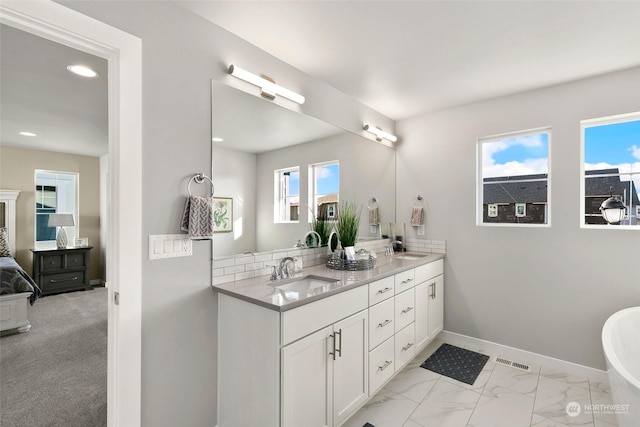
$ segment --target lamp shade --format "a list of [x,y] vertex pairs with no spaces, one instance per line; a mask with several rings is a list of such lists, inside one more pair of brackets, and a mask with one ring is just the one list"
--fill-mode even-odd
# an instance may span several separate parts
[[610,197],[603,202],[600,207],[600,211],[604,219],[609,223],[618,223],[624,218],[625,214],[625,205],[621,200],[614,197]]
[[73,214],[50,214],[48,224],[49,227],[60,226],[74,226]]

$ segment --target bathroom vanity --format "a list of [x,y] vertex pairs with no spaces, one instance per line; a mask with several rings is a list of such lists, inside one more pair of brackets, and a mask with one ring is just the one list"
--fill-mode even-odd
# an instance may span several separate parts
[[268,275],[214,286],[218,294],[218,427],[267,426],[294,427],[339,426],[346,420],[424,348],[443,329],[443,254],[403,254],[394,256],[379,256],[375,268],[364,271],[347,271],[331,270],[322,265],[306,268],[304,272],[289,280],[270,281]]

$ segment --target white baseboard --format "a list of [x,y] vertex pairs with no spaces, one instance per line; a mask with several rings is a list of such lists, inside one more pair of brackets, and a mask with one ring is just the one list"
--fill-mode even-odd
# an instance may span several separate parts
[[485,354],[499,356],[516,361],[529,364],[534,364],[549,369],[558,370],[573,375],[582,377],[597,382],[608,382],[606,371],[601,370],[543,355],[492,342],[487,341],[451,332],[447,331],[443,331],[438,335],[438,339],[453,345],[477,350]]

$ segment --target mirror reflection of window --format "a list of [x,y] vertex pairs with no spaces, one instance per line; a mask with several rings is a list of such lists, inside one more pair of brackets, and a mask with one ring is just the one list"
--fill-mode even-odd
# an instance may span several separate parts
[[336,214],[338,210],[339,196],[339,184],[340,166],[338,161],[314,164],[309,166],[309,205],[313,207],[313,214],[317,220],[332,220],[336,218]]
[[276,188],[275,218],[274,222],[299,222],[300,198],[300,176],[299,167],[291,168],[276,170],[274,175]]
[[35,173],[35,241],[36,247],[40,247],[55,246],[57,227],[48,227],[49,214],[58,213],[73,214],[76,226],[64,227],[70,241],[77,237],[78,217],[78,176],[76,173],[36,170]]

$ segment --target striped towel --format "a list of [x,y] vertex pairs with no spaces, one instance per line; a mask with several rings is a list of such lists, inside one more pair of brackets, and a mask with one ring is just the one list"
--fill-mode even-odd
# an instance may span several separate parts
[[419,206],[415,206],[412,208],[411,219],[411,226],[419,226],[424,225],[424,208]]
[[212,197],[190,196],[187,200],[184,209],[181,224],[181,230],[187,232],[190,239],[196,240],[213,239],[213,220]]

